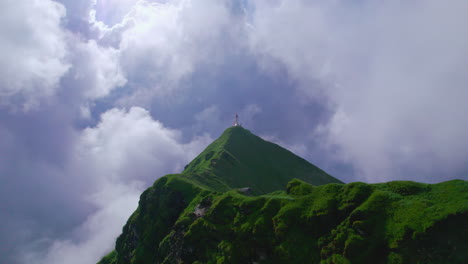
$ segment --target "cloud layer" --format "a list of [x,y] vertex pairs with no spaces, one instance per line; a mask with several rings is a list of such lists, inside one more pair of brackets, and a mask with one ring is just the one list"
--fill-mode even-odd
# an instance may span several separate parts
[[468,119],[463,117],[468,108],[463,100],[468,97],[467,83],[468,37],[465,33],[467,1],[459,0],[443,3],[437,0],[378,3],[371,1],[269,1],[196,1],[188,0],[154,1],[144,0],[30,1],[3,1],[0,5],[0,125],[0,197],[6,217],[0,219],[0,263],[93,263],[113,247],[113,241],[136,204],[139,194],[156,179],[167,173],[177,172],[230,124],[235,113],[239,113],[244,126],[265,137],[286,146],[342,180],[375,182],[401,179],[435,182],[457,178],[468,179],[467,150]]
[[56,2],[47,0],[45,1],[3,1],[0,5],[1,25],[0,30],[2,37],[0,41],[0,92],[0,104],[9,106],[17,110],[28,109],[37,105],[42,99],[54,94],[60,79],[67,71],[69,67],[64,58],[67,54],[65,33],[60,24],[66,13],[65,8]]
[[[463,101],[468,92],[464,87],[468,80],[466,73],[468,37],[460,32],[466,22],[463,12],[468,6],[465,1],[455,1],[449,5],[436,1],[426,1],[403,4],[396,2],[378,5],[371,2],[356,3],[319,1],[307,4],[300,1],[278,2],[260,1],[252,23],[252,44],[259,53],[271,56],[284,63],[293,78],[298,80],[303,91],[311,96],[325,96],[335,113],[328,123],[318,127],[317,132],[323,136],[327,143],[339,147],[341,157],[351,162],[364,180],[379,181],[391,179],[405,179],[409,170],[425,176],[436,170],[445,174],[446,180],[459,169],[463,167],[466,160],[468,145],[463,139],[468,129],[468,121],[462,114],[468,110]],[[424,180],[428,176],[416,177],[412,179]],[[324,85],[313,85],[318,82]]]
[[93,263],[112,249],[115,240],[126,220],[136,207],[139,196],[149,182],[153,181],[165,174],[181,171],[183,167],[212,140],[208,136],[198,137],[186,143],[181,143],[179,131],[166,128],[159,122],[152,119],[148,111],[138,107],[133,107],[127,111],[114,108],[102,114],[99,123],[94,127],[89,127],[83,130],[79,137],[64,173],[73,179],[73,188],[81,190],[81,203],[87,203],[92,207],[92,211],[79,226],[72,230],[70,237],[63,239],[56,239],[45,237],[38,241],[33,250],[22,252],[22,262],[51,264],[56,263]]

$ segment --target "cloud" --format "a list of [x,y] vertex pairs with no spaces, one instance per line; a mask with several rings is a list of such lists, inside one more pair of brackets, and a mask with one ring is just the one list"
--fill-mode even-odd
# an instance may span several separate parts
[[79,1],[69,0],[56,0],[60,3],[65,7],[67,11],[66,18],[64,22],[67,29],[78,34],[85,36],[89,36],[91,32],[89,28],[89,14],[95,0],[83,0]]
[[268,135],[261,135],[261,139],[262,137],[263,139],[274,143],[279,145],[284,148],[292,152],[296,155],[303,157],[303,156],[307,155],[307,148],[305,144],[290,144],[286,143],[274,136]]
[[372,1],[202,1],[62,0],[57,2],[45,1],[2,2],[0,53],[0,107],[9,111],[0,111],[0,154],[6,160],[0,164],[1,197],[7,213],[0,223],[0,262],[15,263],[10,256],[19,249],[37,253],[36,258],[51,263],[72,258],[81,252],[90,252],[88,262],[92,262],[111,248],[122,225],[135,206],[140,192],[158,177],[170,172],[177,172],[211,140],[203,134],[218,135],[231,124],[234,114],[238,112],[245,127],[287,147],[344,181],[358,180],[372,182],[385,180],[406,179],[434,182],[466,176],[467,142],[468,123],[463,115],[468,109],[463,101],[466,96],[467,38],[463,31],[467,4],[460,0],[444,3],[435,0],[377,4]]
[[111,250],[115,240],[125,222],[135,208],[141,192],[156,179],[166,174],[180,172],[186,164],[198,154],[211,140],[208,136],[196,137],[188,142],[181,142],[181,136],[178,130],[166,128],[159,121],[153,120],[148,111],[138,107],[134,107],[128,110],[114,108],[102,114],[100,122],[94,127],[90,127],[83,130],[76,144],[67,173],[82,191],[82,199],[94,206],[94,212],[88,215],[85,221],[79,225],[67,239],[41,238],[37,243],[43,242],[50,245],[46,251],[42,249],[23,253],[23,263],[45,263],[49,264],[60,263],[94,263]]
[[216,105],[212,105],[195,114],[195,117],[196,123],[193,128],[193,130],[198,131],[203,131],[207,127],[214,127],[222,122],[221,119],[221,115],[220,117],[221,112],[218,106]]
[[[27,110],[36,108],[44,101],[50,102],[50,98],[57,95],[60,90],[75,88],[74,95],[80,94],[80,99],[94,100],[108,95],[113,88],[122,86],[127,82],[120,66],[119,51],[111,47],[103,47],[94,40],[85,40],[78,34],[74,34],[62,26],[71,17],[66,15],[66,10],[62,4],[50,0],[46,1],[19,1],[15,2],[7,1],[1,3],[2,21],[0,47],[0,105],[6,106],[11,110]],[[66,1],[67,6],[72,6],[84,13],[89,5],[73,5]],[[77,17],[73,16],[71,22],[76,23]],[[65,83],[60,83],[66,77]]]
[[462,31],[464,24],[463,12],[468,6],[465,1],[455,1],[450,4],[433,1],[422,1],[404,4],[393,2],[378,6],[372,2],[322,1],[307,3],[300,1],[259,1],[251,22],[251,46],[260,57],[270,57],[265,63],[274,64],[277,60],[286,66],[291,77],[297,80],[305,95],[326,99],[336,115],[324,126],[320,126],[320,133],[329,145],[340,147],[340,156],[353,164],[360,174],[359,178],[369,181],[407,178],[432,182],[430,174],[448,175],[460,172],[468,155],[466,142],[463,135],[468,132],[468,122],[462,116],[468,109],[461,99],[468,96],[467,90],[463,88],[468,80],[466,73],[468,46],[468,38]]
[[[181,132],[164,127],[162,123],[153,120],[148,112],[142,108],[132,107],[127,111],[114,108],[102,114],[100,123],[94,128],[88,128],[83,131],[77,150],[76,160],[81,160],[79,164],[87,164],[87,168],[91,170],[93,174],[100,174],[99,180],[103,180],[104,184],[109,181],[130,179],[148,182],[163,174],[169,172],[179,171],[197,154],[201,147],[209,138],[197,138],[191,143],[181,144]],[[95,188],[99,189],[105,185],[97,184]]]
[[[111,1],[107,0],[94,0],[93,10],[93,15],[96,21],[101,21],[105,25],[111,27],[122,22],[122,21],[129,12],[139,1],[137,0],[115,0]],[[153,1],[144,1],[147,2],[155,2]]]
[[[149,88],[154,97],[161,97],[180,87],[179,82],[193,73],[196,68],[208,63],[213,67],[222,62],[225,56],[226,46],[222,45],[234,36],[231,22],[233,19],[227,5],[222,1],[205,1],[203,5],[196,4],[191,1],[173,1],[163,4],[146,1],[139,1],[133,5],[122,21],[120,26],[104,33],[103,42],[106,38],[119,39],[118,46],[121,53],[121,64],[129,80],[131,86],[137,88],[136,93],[142,89]],[[147,97],[148,93],[144,92],[142,96]]]
[[0,155],[2,159],[0,166],[0,179],[2,183],[0,187],[0,199],[2,203],[3,216],[1,221],[0,230],[1,237],[0,244],[1,251],[0,263],[19,263],[13,258],[34,239],[44,236],[54,236],[61,237],[71,228],[84,218],[90,211],[89,205],[80,199],[81,186],[78,180],[70,180],[70,175],[65,174],[63,168],[66,164],[70,148],[73,144],[74,132],[70,127],[69,116],[65,107],[59,112],[56,108],[50,109],[42,107],[33,111],[16,113],[2,112],[0,120]]
[[[106,190],[113,196],[111,201],[108,197],[102,198],[101,202],[106,202],[106,205],[97,208],[95,212],[89,215],[83,223],[74,229],[72,235],[65,239],[44,238],[34,242],[32,246],[29,246],[29,252],[22,252],[20,263],[42,263],[46,264],[63,263],[73,264],[77,263],[96,263],[103,256],[112,250],[116,238],[131,213],[135,210],[141,191],[141,186],[134,186],[114,184],[112,190]],[[47,245],[46,249],[37,245]],[[100,199],[99,194],[94,199]]]
[[61,22],[65,15],[65,9],[61,4],[48,0],[43,1],[2,1],[0,8],[1,25],[0,30],[2,37],[0,41],[0,104],[14,110],[27,110],[35,107],[44,99],[55,94],[60,78],[69,70],[69,65],[65,60],[67,53],[65,32],[61,26]]
[[107,96],[114,88],[124,86],[127,81],[120,66],[119,59],[119,51],[111,47],[103,47],[97,44],[95,40],[90,40],[86,42],[76,42],[75,49],[73,53],[73,64],[74,66],[71,73],[73,84],[79,88],[84,97],[91,100],[101,98]]
[[253,125],[255,117],[262,112],[262,108],[259,105],[255,104],[247,104],[239,113],[240,117],[240,121],[241,125],[246,126]]

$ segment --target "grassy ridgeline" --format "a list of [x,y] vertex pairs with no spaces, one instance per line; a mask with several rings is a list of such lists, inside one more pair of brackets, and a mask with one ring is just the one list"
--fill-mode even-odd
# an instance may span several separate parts
[[117,242],[117,249],[99,263],[305,263],[464,263],[468,256],[467,230],[468,216],[468,182],[457,180],[436,184],[426,184],[411,182],[393,182],[378,184],[353,183],[349,184],[330,184],[316,187],[299,180],[291,180],[286,191],[257,196],[247,196],[237,191],[230,191],[222,193],[210,191],[196,186],[177,175],[170,175],[159,180],[143,194],[138,209],[129,220]]
[[[239,126],[228,129],[187,166],[182,174],[167,175],[158,180],[141,195],[138,208],[129,219],[116,243],[116,249],[101,260],[99,264],[208,263],[464,263],[468,257],[468,182],[457,180],[436,184],[427,184],[400,181],[377,184],[354,183],[344,184],[310,163],[275,144],[265,141]],[[248,191],[237,189],[249,186]]]
[[315,185],[321,185],[329,183],[343,183],[319,168],[300,157],[285,149],[276,144],[266,141],[247,130],[241,127],[232,127],[225,130],[224,133],[191,162],[186,167],[183,173],[189,179],[210,189],[214,189],[218,191],[225,191],[235,188],[249,187],[254,194],[263,194],[274,191],[284,189],[285,185],[293,178],[300,179]]

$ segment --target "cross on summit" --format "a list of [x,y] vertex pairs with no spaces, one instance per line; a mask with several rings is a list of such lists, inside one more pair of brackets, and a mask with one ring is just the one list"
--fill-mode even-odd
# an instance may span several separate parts
[[239,117],[237,113],[236,112],[235,119],[235,123],[234,121],[233,126],[241,126],[241,124],[239,122]]

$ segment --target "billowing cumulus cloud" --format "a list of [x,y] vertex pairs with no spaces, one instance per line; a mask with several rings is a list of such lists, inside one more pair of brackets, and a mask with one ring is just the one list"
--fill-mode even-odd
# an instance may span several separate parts
[[159,121],[153,120],[148,111],[138,107],[134,107],[128,110],[114,108],[102,114],[100,122],[94,127],[90,127],[83,130],[77,142],[70,160],[66,173],[74,177],[75,187],[81,189],[84,202],[91,204],[94,210],[72,233],[72,237],[65,239],[42,238],[37,242],[50,245],[45,252],[42,247],[36,251],[24,252],[22,262],[27,263],[42,263],[46,264],[63,263],[95,263],[111,249],[117,236],[131,213],[136,207],[139,196],[147,185],[164,174],[178,172],[206,146],[212,140],[207,136],[197,137],[188,142],[181,142],[180,131],[164,127]]
[[[1,51],[0,56],[0,104],[12,110],[27,110],[37,108],[44,101],[50,102],[50,98],[60,91],[75,88],[74,94],[87,99],[96,99],[108,95],[111,90],[126,83],[126,79],[121,70],[119,62],[119,51],[113,48],[101,46],[94,39],[86,40],[79,35],[73,35],[64,25],[69,21],[65,7],[61,4],[53,1],[4,1],[1,5],[2,18],[0,47]],[[63,77],[67,77],[65,83],[60,83]],[[80,5],[73,5],[80,9],[86,9]]]
[[[83,131],[78,146],[76,159],[80,161],[79,166],[86,170],[91,170],[92,172],[83,174],[97,174],[102,176],[95,179],[93,183],[98,190],[105,187],[105,183],[123,179],[151,181],[165,172],[180,171],[201,149],[210,139],[203,137],[197,138],[193,141],[186,144],[182,144],[180,132],[165,127],[158,121],[152,119],[148,111],[138,107],[132,107],[128,112],[114,108],[102,114],[100,123],[94,128],[87,128]],[[95,184],[102,179],[104,184]]]
[[327,124],[318,127],[317,133],[323,135],[325,140],[341,149],[341,157],[347,159],[358,169],[362,179],[377,181],[389,179],[401,179],[407,177],[409,167],[420,175],[426,175],[437,169],[440,173],[453,173],[462,168],[468,154],[466,141],[461,140],[468,131],[468,123],[462,114],[468,110],[463,100],[468,94],[464,87],[468,80],[466,73],[468,37],[459,31],[466,22],[463,12],[468,6],[465,1],[455,1],[449,5],[436,1],[427,1],[404,4],[392,3],[377,5],[371,2],[351,3],[344,1],[305,3],[301,1],[259,1],[252,23],[252,46],[260,54],[270,56],[284,63],[292,77],[298,80],[304,93],[314,97],[325,97],[336,113]]
[[90,40],[86,43],[80,42],[76,45],[74,52],[73,68],[71,74],[72,83],[81,89],[84,97],[90,99],[97,99],[108,95],[114,88],[123,86],[127,81],[121,69],[119,62],[119,51],[111,47],[103,47],[97,44],[95,40]]
[[103,34],[102,41],[117,39],[118,43],[113,44],[119,48],[121,55],[121,64],[129,79],[129,85],[137,88],[134,93],[137,98],[143,100],[153,96],[160,97],[175,89],[180,88],[179,82],[195,72],[197,68],[209,64],[212,68],[221,63],[227,52],[225,43],[234,37],[232,27],[236,23],[231,23],[233,19],[227,4],[222,1],[205,1],[202,6],[191,1],[176,1],[163,4],[146,1],[138,1],[130,8],[120,24],[111,28],[102,28]]
[[40,1],[12,1],[8,0],[0,2],[0,32],[1,36],[0,41],[0,104],[9,106],[15,110],[26,110],[37,106],[41,100],[54,94],[58,87],[58,83],[62,75],[67,72],[69,65],[64,61],[67,53],[66,46],[65,33],[61,26],[61,22],[66,12],[62,5],[50,0]]

